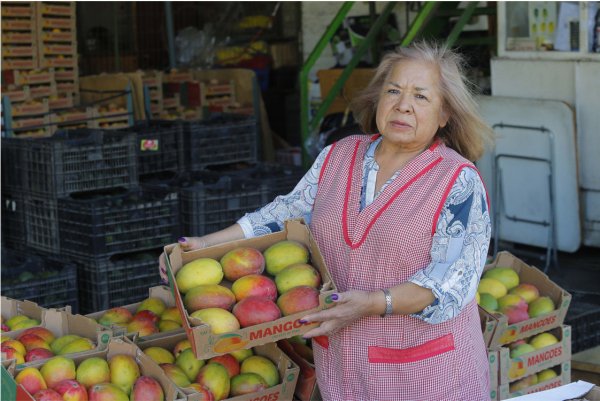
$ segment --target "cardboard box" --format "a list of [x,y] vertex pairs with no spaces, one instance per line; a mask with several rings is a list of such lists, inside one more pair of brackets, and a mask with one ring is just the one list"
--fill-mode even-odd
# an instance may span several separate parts
[[516,358],[510,358],[510,351],[508,347],[502,347],[498,350],[500,362],[498,381],[501,384],[512,382],[564,362],[570,361],[571,357],[571,327],[567,325],[548,331],[559,339],[558,343],[524,354]]
[[[123,339],[113,339],[105,350],[76,356],[65,355],[66,358],[72,359],[77,366],[84,360],[93,357],[100,357],[109,360],[115,355],[123,354],[128,355],[134,358],[140,368],[140,375],[149,376],[158,381],[164,391],[165,401],[182,401],[186,400],[186,396],[177,388],[158,365],[149,357],[142,352],[137,346],[124,337]],[[35,401],[31,395],[21,388],[21,391],[25,393],[21,395],[22,399],[17,396],[17,401],[25,400],[28,401]],[[14,378],[25,366],[19,364],[11,373]],[[27,365],[39,368],[44,365],[45,361],[36,361]],[[22,387],[15,384],[14,379],[12,381],[15,387]]]
[[490,397],[493,401],[499,399],[498,387],[499,383],[500,355],[498,350],[488,350],[489,373],[490,379]]
[[[46,319],[45,316],[47,309],[40,306],[37,303],[25,300],[24,301],[12,299],[5,296],[0,296],[0,308],[2,312],[2,317],[4,322],[17,315],[24,315],[40,322],[39,326],[45,326]],[[2,332],[2,335],[8,335],[16,337],[26,329],[21,329],[7,332]],[[68,307],[69,313],[70,311],[70,307]]]
[[568,361],[553,367],[552,368],[557,371],[558,376],[553,378],[518,391],[510,392],[510,388],[508,383],[502,384],[498,387],[499,399],[502,400],[528,394],[534,393],[551,389],[570,383],[571,379],[571,369],[570,362]]
[[[40,325],[53,333],[56,338],[69,334],[73,334],[90,339],[96,343],[95,349],[78,353],[70,354],[73,355],[82,355],[100,351],[105,349],[113,336],[111,330],[107,329],[83,315],[74,315],[67,311],[59,309],[47,309],[44,313],[44,324]],[[5,332],[1,335],[15,339],[23,330],[17,331]],[[34,361],[16,365],[19,368],[30,366],[39,361]]]
[[[127,336],[136,342],[145,342],[156,339],[174,335],[174,334],[179,333],[184,334],[183,328],[166,332],[161,332],[147,336],[139,337],[137,332],[133,333],[128,333],[126,327],[117,325],[112,325],[110,329],[115,337]],[[165,286],[158,286],[149,288],[149,297],[158,298],[162,300],[168,308],[176,306],[174,298],[169,288]],[[85,315],[87,317],[96,320],[100,319],[107,310],[103,310]],[[134,314],[141,303],[140,302],[122,306]]]
[[[255,354],[263,356],[269,359],[275,363],[278,369],[281,382],[277,385],[262,391],[242,396],[227,398],[226,401],[279,401],[291,400],[297,382],[300,368],[274,343],[265,345],[258,346],[253,349]],[[137,344],[143,350],[150,347],[161,347],[171,351],[177,343],[188,338],[184,332],[161,338],[156,338]],[[188,401],[202,401],[200,394],[191,389],[185,388],[180,389],[186,394]]]
[[[521,283],[529,283],[534,285],[539,289],[540,295],[549,296],[553,301],[556,308],[553,312],[517,323],[509,325],[507,317],[499,312],[491,313],[480,307],[480,315],[486,328],[483,334],[487,347],[492,349],[515,341],[524,338],[561,326],[564,321],[571,299],[571,295],[549,279],[549,277],[540,270],[527,264],[508,252],[504,251],[498,253],[494,261],[490,264],[485,266],[484,272],[495,267],[508,267],[516,271],[519,275]],[[495,326],[493,330],[489,330],[491,326]]]
[[[299,322],[300,318],[310,313],[332,306],[329,297],[336,289],[317,245],[308,228],[302,220],[287,221],[283,231],[255,238],[234,241],[207,248],[184,253],[177,244],[167,259],[167,272],[171,289],[175,295],[176,303],[182,316],[183,324],[195,354],[197,358],[203,359],[230,352],[236,349],[249,348],[302,334],[317,326],[317,324],[303,324]],[[193,260],[203,257],[211,258],[219,260],[227,252],[240,246],[254,247],[262,252],[272,245],[283,240],[293,240],[302,243],[309,249],[311,265],[319,271],[322,281],[319,298],[319,306],[313,309],[288,316],[269,322],[244,328],[230,333],[212,334],[210,326],[195,318],[191,318],[184,306],[182,298],[174,278],[176,274],[183,265]]]
[[[338,112],[344,112],[349,105],[349,101],[361,90],[365,89],[374,74],[375,69],[366,69],[356,68],[351,74],[344,84],[342,89],[332,103],[327,111],[327,115]],[[327,70],[320,70],[316,73],[319,79],[321,92],[321,99],[325,99],[332,88],[342,74],[343,69],[331,69]]]
[[288,340],[278,340],[278,346],[299,366],[300,372],[294,395],[296,400],[303,401],[321,401],[322,398],[317,385],[317,378],[314,364],[307,360],[299,354]]

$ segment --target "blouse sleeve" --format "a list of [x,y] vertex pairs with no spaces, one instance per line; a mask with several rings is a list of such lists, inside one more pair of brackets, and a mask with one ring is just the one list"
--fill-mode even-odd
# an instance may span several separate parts
[[423,269],[414,274],[409,281],[425,288],[431,289],[435,297],[435,301],[421,312],[411,315],[432,324],[444,322],[458,315],[466,305],[474,299],[481,274],[486,260],[491,234],[491,225],[485,189],[477,172],[471,168],[464,168],[453,185],[440,214],[433,239],[431,251],[431,263]]
[[318,182],[322,166],[331,148],[331,145],[324,148],[318,156],[312,166],[290,193],[278,196],[271,202],[263,207],[253,212],[246,214],[236,222],[241,226],[244,232],[245,238],[249,238],[263,235],[282,230],[284,221],[291,219],[303,217],[309,224],[318,187]]

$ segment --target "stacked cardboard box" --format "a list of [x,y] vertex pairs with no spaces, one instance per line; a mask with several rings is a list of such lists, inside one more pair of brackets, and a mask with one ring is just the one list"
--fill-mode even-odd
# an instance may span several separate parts
[[[538,288],[541,296],[551,297],[556,309],[549,313],[517,323],[509,324],[507,316],[497,312],[489,312],[480,306],[480,316],[490,364],[491,400],[500,400],[531,393],[562,385],[570,382],[571,334],[571,328],[563,323],[572,296],[553,282],[540,270],[527,264],[508,252],[500,252],[492,263],[485,267],[484,272],[496,267],[510,268],[517,272],[521,283],[530,283]],[[557,339],[540,345],[534,350],[518,355],[514,353],[511,359],[511,350],[520,344],[531,341],[534,337],[543,333],[548,337]]]

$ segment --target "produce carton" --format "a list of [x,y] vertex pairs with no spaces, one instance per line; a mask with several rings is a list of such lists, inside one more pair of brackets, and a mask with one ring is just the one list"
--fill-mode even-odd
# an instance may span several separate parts
[[[59,309],[46,309],[44,315],[44,323],[42,326],[52,332],[57,339],[68,334],[72,334],[91,339],[97,346],[92,350],[71,354],[72,355],[85,355],[106,349],[107,346],[113,336],[111,331],[82,315],[74,315],[67,311]],[[15,340],[23,330],[7,332],[2,334]],[[39,361],[34,361],[16,365],[19,368],[30,366]]]
[[571,295],[549,279],[549,277],[540,270],[527,264],[508,252],[504,251],[498,253],[494,261],[490,264],[485,266],[484,272],[495,267],[508,267],[516,271],[519,275],[521,283],[527,283],[535,285],[538,289],[541,296],[549,296],[553,301],[556,309],[550,313],[510,325],[506,316],[497,312],[491,313],[480,307],[482,319],[485,326],[484,339],[488,348],[496,348],[519,339],[525,338],[561,326],[565,318],[571,299]]
[[488,350],[489,373],[490,379],[490,396],[491,400],[498,400],[499,395],[498,391],[499,377],[500,355],[498,350]]
[[541,348],[529,353],[523,354],[515,358],[510,358],[510,351],[508,347],[502,347],[499,349],[500,365],[498,380],[500,384],[509,383],[522,378],[567,361],[571,360],[571,327],[563,324],[563,326],[549,331],[548,332],[554,335],[560,342]]
[[[149,376],[158,381],[162,388],[165,396],[164,401],[184,401],[186,397],[172,382],[166,375],[161,368],[157,365],[134,344],[126,338],[120,339],[112,339],[105,350],[84,354],[80,354],[76,356],[65,355],[65,357],[73,360],[77,366],[86,359],[93,357],[98,357],[110,360],[113,356],[122,354],[132,356],[136,361],[140,369],[140,375]],[[17,388],[21,387],[20,392],[18,388],[16,401],[35,401],[32,395],[26,392],[21,386],[17,386],[12,378],[12,382]],[[27,365],[40,369],[46,361],[36,361]],[[12,376],[13,378],[26,366],[20,365],[13,370]],[[21,393],[21,398],[18,397]]]
[[[520,390],[510,392],[510,388],[508,383],[502,384],[498,387],[499,399],[503,400],[528,394],[535,393],[555,388],[570,383],[571,379],[571,365],[569,361],[567,361],[551,368],[558,373],[556,377]],[[540,398],[542,401],[544,398]]]
[[[308,228],[301,220],[287,221],[283,231],[255,238],[234,241],[211,247],[188,252],[183,252],[177,244],[173,249],[167,259],[167,272],[171,289],[175,296],[177,306],[181,314],[184,328],[192,345],[196,357],[202,359],[230,352],[237,349],[249,348],[302,334],[307,332],[319,324],[300,324],[300,319],[306,315],[333,306],[330,297],[336,289],[322,256],[313,237]],[[195,318],[190,317],[185,307],[175,279],[177,273],[186,263],[199,258],[212,258],[218,260],[227,252],[241,246],[253,247],[262,252],[272,245],[283,240],[292,240],[302,243],[309,249],[311,265],[320,272],[322,282],[319,298],[319,307],[277,319],[273,321],[248,327],[232,332],[220,334],[212,334],[210,326]],[[168,254],[170,247],[164,251]]]
[[[288,355],[279,348],[274,343],[258,346],[253,349],[255,354],[266,357],[275,363],[278,369],[281,383],[262,391],[242,396],[227,398],[226,401],[281,401],[292,400],[299,373],[299,368]],[[187,338],[186,333],[180,333],[171,335],[167,337],[151,339],[137,344],[143,350],[150,347],[161,347],[171,351],[177,343]],[[204,400],[198,392],[188,388],[182,388],[181,390],[187,395],[187,401],[200,401]]]
[[[145,342],[179,333],[183,334],[183,328],[166,332],[161,332],[140,338],[137,332],[128,332],[126,327],[113,324],[110,328],[112,331],[114,337],[126,336],[133,340],[136,343],[140,343]],[[176,306],[174,298],[169,288],[165,286],[158,286],[149,288],[149,297],[158,298],[162,300],[168,308]],[[96,312],[85,315],[87,317],[98,321],[107,310],[102,311]],[[122,306],[125,308],[134,314],[135,314],[141,302],[140,302]]]
[[[36,303],[25,300],[24,301],[12,299],[5,296],[0,296],[0,307],[2,314],[3,323],[4,322],[13,317],[19,315],[24,315],[40,322],[40,326],[45,326],[46,318],[45,313],[47,309],[40,306]],[[16,336],[26,329],[17,330],[1,333],[4,335],[10,334]],[[68,306],[68,310],[70,313],[70,306]]]
[[306,359],[306,356],[301,355],[288,340],[278,340],[278,346],[299,366],[300,372],[297,385],[294,394],[296,400],[303,401],[321,401],[322,398],[317,385],[317,378],[314,363]]

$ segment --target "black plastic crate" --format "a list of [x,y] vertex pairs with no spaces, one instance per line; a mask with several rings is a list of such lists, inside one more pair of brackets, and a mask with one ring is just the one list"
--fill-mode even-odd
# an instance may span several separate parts
[[104,256],[155,248],[172,242],[179,236],[179,203],[177,191],[139,188],[117,195],[96,195],[88,197],[60,199],[58,208],[59,218],[60,248],[62,253],[78,259]]
[[190,236],[199,236],[214,232],[232,225],[247,212],[251,212],[265,205],[269,200],[269,191],[267,186],[259,181],[230,174],[203,171],[184,174],[172,180],[145,184],[151,187],[155,187],[176,189],[179,191],[181,215],[181,233]]
[[118,306],[122,306],[140,301],[148,297],[148,288],[161,284],[157,261],[163,248],[157,248],[151,250],[126,254],[114,255],[109,258],[91,258],[85,261],[78,262],[79,293],[80,297],[80,309],[83,314],[101,311]]
[[2,192],[7,191],[19,191],[23,189],[23,184],[21,178],[21,168],[20,170],[21,160],[19,147],[14,145],[17,142],[2,137],[1,142],[1,186]]
[[2,243],[8,247],[14,249],[24,249],[26,246],[26,234],[24,195],[19,191],[9,192],[3,189],[1,197],[2,204],[1,219]]
[[222,170],[220,174],[234,175],[243,179],[247,178],[254,180],[259,181],[268,188],[269,194],[269,201],[280,195],[285,195],[292,191],[305,174],[306,170],[298,166],[286,165],[275,163],[262,162],[251,165],[238,164],[230,169]]
[[59,260],[58,258],[49,258],[13,250],[2,249],[1,271],[2,281],[2,295],[19,300],[29,300],[47,308],[57,308],[70,305],[73,313],[78,313],[78,300],[77,269],[75,264]]
[[55,255],[60,254],[60,243],[58,219],[58,203],[56,199],[26,194],[24,194],[24,201],[25,229],[27,247],[38,251],[44,254]]
[[138,124],[121,132],[133,132],[136,136],[136,145],[138,161],[138,172],[140,180],[147,178],[153,178],[158,175],[171,176],[175,175],[185,169],[185,161],[183,137],[183,129],[181,123],[176,121],[163,121],[155,120]]
[[2,146],[18,160],[18,164],[13,167],[23,190],[33,194],[55,198],[67,196],[76,193],[104,190],[112,188],[132,188],[138,185],[137,159],[135,149],[136,135],[97,129],[79,129],[58,132],[54,136],[46,138],[2,138]]
[[187,171],[199,171],[209,166],[220,165],[236,162],[257,162],[257,125],[254,116],[223,114],[206,120],[196,121],[182,121],[184,140],[184,148]]
[[600,345],[600,293],[586,293],[575,291],[571,291],[573,297],[564,323],[572,326],[572,354]]

